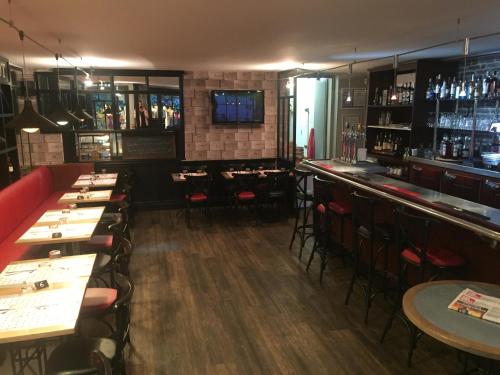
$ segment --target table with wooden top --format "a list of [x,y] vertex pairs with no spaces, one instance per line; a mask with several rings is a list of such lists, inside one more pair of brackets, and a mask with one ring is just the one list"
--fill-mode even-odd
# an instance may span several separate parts
[[68,192],[64,194],[58,201],[59,204],[70,204],[93,203],[109,202],[112,194],[112,190],[94,190],[96,191],[91,191],[83,193],[79,192]]
[[[45,350],[44,339],[67,335],[74,334],[87,285],[96,257],[96,253],[51,259],[40,259],[12,262],[0,274],[0,344],[9,344],[10,353],[15,373],[21,373],[27,367],[31,368],[31,362],[36,362],[38,366],[38,373],[42,374],[46,355]],[[38,281],[47,281],[48,287],[38,290],[32,286]]]
[[437,340],[462,351],[493,360],[500,360],[500,324],[494,323],[467,315],[448,309],[448,305],[467,287],[479,293],[500,298],[500,285],[469,281],[446,280],[423,283],[413,287],[406,292],[403,298],[403,311],[411,322],[421,331]]
[[87,188],[104,188],[115,187],[118,177],[118,173],[112,173],[110,174],[104,174],[84,175],[80,175],[78,179],[73,183],[72,188],[76,189]]
[[188,173],[172,173],[171,175],[173,182],[177,183],[178,182],[185,182],[186,180],[186,176],[202,177],[207,176],[207,173],[205,172],[190,172]]
[[[68,243],[81,242],[90,240],[95,229],[104,211],[105,207],[92,207],[90,208],[80,208],[68,210],[49,210],[44,213],[16,242],[18,244],[44,245],[49,244]],[[53,233],[61,234],[54,237]]]
[[285,172],[285,170],[275,169],[271,169],[273,170],[259,170],[239,171],[222,171],[221,173],[223,177],[227,180],[231,180],[234,179],[234,175],[237,174],[244,174],[242,175],[254,174],[258,173],[258,177],[260,178],[264,178],[268,177],[266,173],[276,173]]

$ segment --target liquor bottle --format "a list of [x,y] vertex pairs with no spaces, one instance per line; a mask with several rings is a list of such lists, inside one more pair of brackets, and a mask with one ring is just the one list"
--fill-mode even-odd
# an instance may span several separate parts
[[456,97],[456,86],[457,86],[455,77],[454,76],[450,86],[450,93],[449,95],[450,99],[455,99]]
[[434,84],[433,86],[432,78],[429,78],[429,82],[428,87],[426,93],[426,100],[427,100],[431,101],[435,99]]
[[412,82],[409,83],[408,92],[408,103],[411,104],[413,103],[414,99],[414,89],[412,85]]
[[[395,92],[392,85],[389,88],[388,92],[387,105],[397,104],[397,94]],[[393,101],[393,95],[394,95],[396,94],[396,100]]]
[[483,79],[482,84],[482,94],[484,98],[487,98],[489,93],[489,87],[490,75],[488,71],[486,71],[486,73]]
[[462,85],[462,82],[459,80],[458,80],[456,85],[455,94],[455,99],[460,99],[460,93]]
[[434,91],[435,93],[435,97],[436,99],[440,98],[441,84],[441,74],[438,74],[436,77],[435,87]]
[[446,82],[447,81],[443,80],[442,87],[441,85],[439,96],[440,99],[446,99],[446,95],[447,87]]
[[476,86],[474,74],[472,74],[471,79],[466,90],[467,94],[467,99],[472,99],[474,96],[475,86]]
[[462,152],[462,158],[469,158],[469,153],[470,141],[470,137],[466,136],[464,139],[463,147]]
[[372,103],[374,105],[378,105],[379,103],[379,88],[377,87],[376,86],[375,91]]
[[497,73],[495,70],[489,84],[489,93],[488,97],[492,98],[496,96],[497,92],[497,79],[496,75]]
[[398,87],[397,88],[398,104],[400,104],[400,105],[404,103],[404,86],[400,86]]
[[461,98],[462,100],[467,98],[467,91],[466,82],[465,80],[461,82],[461,85],[458,96],[460,100]]

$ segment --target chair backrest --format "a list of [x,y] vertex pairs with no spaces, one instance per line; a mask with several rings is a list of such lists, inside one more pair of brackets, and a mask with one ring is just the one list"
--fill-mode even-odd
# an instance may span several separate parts
[[129,277],[126,276],[120,273],[115,273],[115,281],[118,293],[117,299],[113,305],[116,315],[116,330],[113,334],[113,338],[116,340],[119,352],[121,352],[125,346],[128,339],[130,328],[130,306],[133,296],[135,288]]
[[[110,361],[105,357],[103,353],[98,350],[95,350],[91,352],[90,362],[92,367],[94,367],[96,370],[95,374],[100,375],[112,375],[112,369]],[[82,374],[79,372],[75,372],[75,375],[78,374]]]
[[306,194],[309,187],[308,185],[309,181],[309,177],[310,177],[314,174],[310,171],[297,167],[294,169],[295,183],[295,189],[297,193],[301,193]]
[[264,173],[267,177],[266,182],[269,190],[274,191],[285,191],[288,189],[288,185],[290,177],[289,171],[268,171]]
[[375,219],[375,208],[380,203],[380,199],[373,197],[369,196],[365,196],[357,192],[351,193],[352,199],[352,220],[353,230],[355,231],[362,226],[366,228],[371,234],[374,233]]
[[246,191],[250,191],[254,192],[259,178],[259,172],[251,172],[249,173],[237,173],[233,174],[235,185],[236,192]]
[[[331,223],[331,218],[328,212],[328,204],[334,200],[333,189],[335,185],[335,182],[328,180],[322,179],[318,176],[314,176],[313,181],[314,198],[313,201],[313,226],[315,235],[328,233],[328,227]],[[320,242],[323,237],[319,237]]]
[[427,217],[408,213],[402,206],[395,209],[396,242],[399,250],[401,253],[404,249],[408,249],[414,253],[420,260],[420,265],[421,267],[418,282],[424,282],[424,275],[427,263],[427,253],[429,246],[429,242],[431,227],[439,223],[437,220]]
[[186,182],[185,187],[185,194],[190,195],[201,193],[208,195],[210,187],[210,177],[207,173],[207,175],[199,175],[201,176],[193,175],[185,175]]

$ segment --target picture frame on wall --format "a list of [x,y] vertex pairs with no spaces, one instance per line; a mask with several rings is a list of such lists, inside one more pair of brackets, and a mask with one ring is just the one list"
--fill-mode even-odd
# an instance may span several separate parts
[[350,102],[346,102],[349,90],[348,88],[341,88],[341,109],[348,109],[355,108],[357,109],[364,108],[366,101],[366,92],[367,94],[366,88],[350,88],[352,101]]

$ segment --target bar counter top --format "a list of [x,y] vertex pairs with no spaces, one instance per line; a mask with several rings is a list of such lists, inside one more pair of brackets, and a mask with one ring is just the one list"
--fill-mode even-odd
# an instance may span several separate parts
[[304,160],[301,165],[313,171],[343,182],[360,189],[399,204],[407,206],[439,219],[447,221],[471,231],[481,236],[487,237],[495,241],[500,241],[500,210],[428,189],[381,175],[387,169],[374,163],[366,162],[361,162],[354,165],[349,165],[339,161],[327,160]]
[[474,167],[467,165],[436,160],[434,159],[429,159],[418,157],[414,157],[412,156],[407,159],[411,162],[423,164],[442,168],[476,175],[485,177],[489,177],[493,178],[500,179],[500,172],[494,169],[489,169]]

